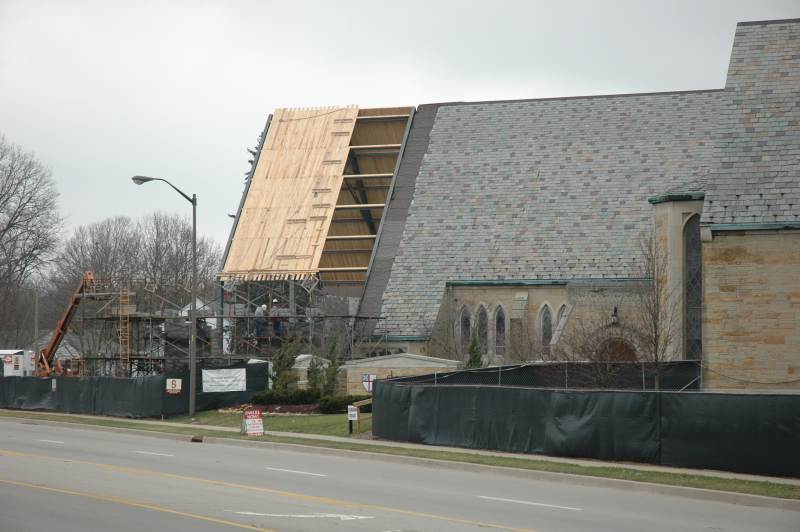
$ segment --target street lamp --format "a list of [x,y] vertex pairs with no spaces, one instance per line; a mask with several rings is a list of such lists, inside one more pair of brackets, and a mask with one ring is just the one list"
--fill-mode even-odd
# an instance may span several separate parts
[[197,247],[196,228],[196,215],[197,199],[195,193],[190,197],[171,183],[165,179],[142,176],[135,176],[131,179],[137,186],[152,181],[162,181],[166,183],[188,201],[192,204],[192,266],[191,289],[190,317],[191,325],[191,333],[189,349],[189,416],[193,417],[195,413],[196,375],[196,338],[197,334],[196,321],[197,275],[197,264],[196,251]]

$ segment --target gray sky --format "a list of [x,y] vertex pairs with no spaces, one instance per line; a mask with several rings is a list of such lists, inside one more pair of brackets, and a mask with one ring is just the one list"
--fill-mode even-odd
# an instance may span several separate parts
[[800,17],[799,0],[630,2],[567,1],[487,2],[391,1],[188,1],[154,2],[0,0],[0,134],[34,152],[52,169],[61,194],[61,208],[69,228],[117,214],[135,216],[155,209],[188,213],[189,205],[162,183],[136,187],[128,179],[136,173],[166,178],[199,198],[198,231],[225,243],[241,193],[248,155],[269,113],[276,107],[356,104],[363,107],[463,100],[479,100],[718,88],[724,85],[736,21]]

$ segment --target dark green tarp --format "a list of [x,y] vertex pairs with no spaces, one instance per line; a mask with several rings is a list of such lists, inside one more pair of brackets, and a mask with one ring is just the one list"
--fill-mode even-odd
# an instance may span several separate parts
[[[182,415],[188,412],[189,384],[188,371],[171,374],[129,378],[97,377],[61,377],[42,379],[31,377],[0,377],[0,407],[27,410],[45,410],[71,413],[105,415],[136,418]],[[255,394],[267,388],[267,364],[241,364],[229,367],[246,368],[247,391],[237,392],[202,393],[202,371],[197,371],[197,384],[196,407],[198,411],[241,404],[249,402]],[[181,393],[176,395],[166,394],[166,381],[167,377],[183,379]],[[53,392],[53,380],[57,384]]]
[[661,464],[666,465],[696,468],[722,469],[746,473],[800,477],[800,395],[724,394],[707,393],[699,394],[683,394],[661,393],[662,425]]
[[681,467],[717,469],[757,474],[800,476],[800,395],[774,395],[609,391],[571,391],[489,386],[434,386],[389,380],[375,382],[373,405],[373,434],[383,439],[440,445],[620,461],[635,461]]

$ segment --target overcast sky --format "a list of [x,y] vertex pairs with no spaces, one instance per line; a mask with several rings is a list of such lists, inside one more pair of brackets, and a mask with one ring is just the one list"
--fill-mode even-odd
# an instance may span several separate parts
[[723,87],[737,21],[800,17],[800,1],[555,1],[485,2],[389,1],[173,1],[153,2],[0,0],[0,134],[36,153],[52,170],[61,194],[60,205],[69,228],[119,214],[134,216],[154,210],[189,213],[190,206],[163,184],[133,185],[129,177],[136,174],[164,177],[198,198],[198,231],[225,243],[242,191],[248,155],[270,112],[277,107],[357,104],[362,107],[440,102],[719,88]]

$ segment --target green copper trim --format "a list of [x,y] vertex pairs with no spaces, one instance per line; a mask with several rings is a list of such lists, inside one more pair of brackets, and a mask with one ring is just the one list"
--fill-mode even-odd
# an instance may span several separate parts
[[450,280],[446,281],[446,286],[564,286],[571,283],[592,283],[615,282],[639,282],[648,280],[641,278],[610,278],[596,277],[594,278],[552,279],[518,279],[506,280],[502,279],[488,280]]
[[665,194],[648,198],[648,202],[653,205],[667,202],[690,201],[698,201],[704,199],[704,192],[693,192],[691,193],[687,193]]
[[370,338],[371,341],[398,342],[411,341],[429,341],[431,336],[423,335],[372,335]]
[[735,231],[748,231],[771,230],[794,229],[800,229],[800,222],[775,222],[771,223],[742,223],[720,224],[710,224],[709,226],[712,232]]

